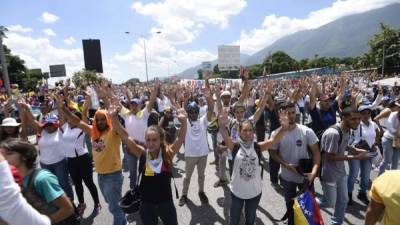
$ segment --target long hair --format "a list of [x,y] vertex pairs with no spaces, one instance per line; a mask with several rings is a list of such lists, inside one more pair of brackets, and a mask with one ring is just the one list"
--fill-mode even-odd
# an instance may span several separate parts
[[158,133],[159,134],[161,145],[160,143],[160,148],[162,152],[162,159],[165,164],[166,162],[166,165],[169,171],[171,172],[172,162],[172,158],[167,155],[167,146],[170,146],[166,143],[165,138],[165,134],[164,130],[160,127],[156,125],[152,125],[147,128],[146,133],[149,131],[154,131]]

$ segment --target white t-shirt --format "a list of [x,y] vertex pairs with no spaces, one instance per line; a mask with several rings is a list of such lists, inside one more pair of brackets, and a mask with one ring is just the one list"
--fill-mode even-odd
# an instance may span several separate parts
[[400,112],[391,112],[391,113],[388,119],[388,126],[386,127],[387,129],[384,133],[384,137],[389,139],[393,139],[395,134],[400,127],[400,122],[398,118],[398,113]]
[[378,125],[374,122],[371,120],[370,120],[368,125],[364,124],[361,120],[360,124],[357,129],[353,131],[354,137],[354,144],[358,143],[361,139],[360,132],[360,126],[362,126],[361,132],[362,138],[362,139],[366,141],[371,148],[374,143],[375,143],[376,131],[376,129],[379,129]]
[[200,106],[199,115],[201,117],[205,115],[206,115],[208,107],[207,105],[202,105],[204,106]]
[[[252,147],[248,149],[240,148],[237,153],[234,161],[232,175],[231,179],[230,188],[233,194],[237,197],[243,199],[250,199],[255,197],[262,193],[262,189],[261,168],[258,157],[253,144]],[[232,154],[230,149],[228,154]]]
[[38,225],[50,225],[51,223],[49,218],[41,214],[30,205],[22,195],[19,186],[15,183],[10,170],[8,163],[4,161],[0,163],[0,217],[4,220],[10,225],[19,225],[23,224]]
[[170,101],[167,97],[163,96],[161,98],[157,98],[157,103],[159,112],[164,112],[165,108],[167,107],[171,107],[172,105]]
[[126,117],[124,117],[125,123],[125,127],[128,134],[133,139],[143,143],[145,142],[145,132],[147,128],[147,124],[150,113],[148,111],[146,106],[144,109],[139,112],[135,115],[131,113]]
[[207,142],[207,126],[208,122],[207,115],[205,115],[199,119],[195,121],[187,121],[187,130],[185,138],[185,156],[190,157],[198,157],[208,155],[209,150]]
[[88,151],[85,144],[85,134],[81,129],[77,128],[73,128],[72,130],[68,123],[65,123],[62,128],[63,128],[64,132],[62,138],[62,144],[66,157],[70,158],[74,158],[85,154],[89,152]]
[[63,134],[59,128],[58,130],[50,134],[44,130],[42,130],[41,135],[41,136],[38,142],[38,146],[40,154],[40,162],[48,165],[50,164],[54,164],[58,162],[59,162],[65,158],[65,154],[63,149],[63,145],[62,138]]

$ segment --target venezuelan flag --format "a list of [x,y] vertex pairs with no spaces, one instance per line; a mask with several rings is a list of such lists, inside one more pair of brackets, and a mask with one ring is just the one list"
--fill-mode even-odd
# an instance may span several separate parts
[[295,225],[324,225],[323,219],[320,213],[320,210],[316,201],[313,195],[310,191],[306,191],[300,195],[295,199],[293,207],[294,211],[294,219]]

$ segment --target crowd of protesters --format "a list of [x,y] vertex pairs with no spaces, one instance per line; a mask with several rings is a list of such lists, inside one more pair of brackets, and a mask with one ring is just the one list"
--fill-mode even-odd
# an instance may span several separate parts
[[[382,224],[395,224],[400,221],[399,186],[394,181],[399,180],[400,174],[391,170],[397,170],[400,152],[400,87],[371,84],[380,77],[373,73],[344,73],[340,75],[315,75],[295,78],[265,79],[250,79],[247,71],[242,70],[240,80],[228,83],[211,80],[209,74],[205,73],[205,80],[198,85],[184,83],[155,81],[147,84],[117,85],[106,80],[73,88],[68,79],[53,89],[42,88],[34,93],[19,93],[9,97],[1,96],[0,159],[0,224],[18,224],[28,220],[35,224],[77,224],[87,208],[83,192],[83,183],[89,189],[93,202],[92,216],[98,215],[103,209],[99,201],[98,189],[104,198],[115,225],[127,224],[126,216],[119,204],[122,194],[124,168],[129,171],[129,188],[138,187],[141,195],[140,216],[144,225],[158,224],[159,219],[166,225],[179,224],[171,184],[175,156],[183,146],[185,166],[185,175],[178,205],[182,208],[192,196],[190,183],[194,168],[198,171],[198,196],[202,204],[208,204],[207,189],[226,186],[230,188],[230,206],[227,224],[238,225],[243,209],[245,225],[255,224],[256,213],[262,193],[264,167],[269,166],[269,180],[273,188],[283,191],[284,200],[287,210],[285,217],[290,225],[294,225],[293,199],[305,188],[312,190],[316,180],[322,184],[322,197],[316,199],[320,207],[333,207],[334,211],[330,223],[336,225],[343,224],[347,208],[352,206],[354,185],[359,177],[360,187],[357,197],[368,206],[365,224],[374,224],[382,217]],[[212,188],[205,185],[207,165],[214,165],[218,179]],[[379,177],[373,182],[370,196],[368,192],[371,183],[371,171],[375,168],[379,169]],[[210,148],[214,151],[214,162],[207,163]],[[264,159],[263,151],[269,154],[268,160]],[[97,174],[97,185],[93,179],[93,174]],[[74,199],[73,184],[78,200]],[[16,180],[12,181],[11,170]]]

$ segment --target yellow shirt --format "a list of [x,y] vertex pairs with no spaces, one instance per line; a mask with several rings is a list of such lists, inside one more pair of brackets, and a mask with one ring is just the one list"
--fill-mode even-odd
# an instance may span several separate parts
[[377,202],[385,206],[384,213],[381,223],[381,225],[396,225],[400,224],[400,170],[393,170],[387,171],[381,175],[373,182],[370,193],[372,199]]
[[102,135],[97,141],[92,141],[93,151],[93,158],[95,166],[95,170],[100,174],[106,174],[115,172],[121,170],[121,160],[120,151],[121,139],[117,133],[113,130],[109,130]]

